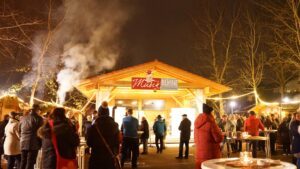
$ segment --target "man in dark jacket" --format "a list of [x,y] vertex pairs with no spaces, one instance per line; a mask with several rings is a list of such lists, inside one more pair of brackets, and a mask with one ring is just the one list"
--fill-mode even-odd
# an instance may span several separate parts
[[19,128],[20,128],[20,133],[21,139],[20,137],[21,155],[21,169],[33,169],[36,162],[38,151],[41,147],[41,140],[37,135],[37,131],[43,124],[43,119],[39,114],[40,108],[39,110],[39,105],[35,104],[29,114],[29,115],[26,116],[21,120]]
[[[166,125],[164,121],[162,119],[161,115],[159,115],[158,114],[157,119],[153,126],[153,130],[155,134],[155,141],[157,149],[157,153],[162,153],[164,143],[163,145],[163,138],[166,132]],[[158,141],[160,141],[160,145],[159,147]]]
[[91,155],[89,161],[89,169],[96,169],[100,168],[107,169],[115,169],[114,162],[114,160],[112,156],[97,131],[97,127],[105,140],[109,147],[112,152],[116,155],[119,153],[119,133],[118,124],[112,119],[114,118],[109,117],[109,110],[107,104],[107,102],[103,102],[98,111],[99,113],[98,117],[90,128],[88,129],[86,138],[87,140],[87,144],[91,149]]
[[149,131],[149,126],[148,122],[145,117],[142,117],[141,128],[140,130],[143,132],[141,136],[141,141],[143,145],[143,152],[140,154],[148,154],[148,147]]
[[[239,132],[240,134],[243,130],[244,122],[241,116],[239,115],[237,115],[237,119],[236,130],[237,134]],[[241,152],[239,151],[242,151],[242,140],[236,140],[237,150],[237,151]]]
[[5,135],[5,128],[9,120],[9,115],[5,115],[4,118],[4,120],[0,122],[0,169],[2,169],[1,166],[1,157],[4,153],[4,148],[3,150],[4,145]]
[[183,117],[183,120],[182,120],[178,129],[181,131],[180,136],[180,141],[179,152],[179,156],[175,158],[179,159],[182,159],[183,157],[183,145],[185,145],[185,159],[188,159],[189,153],[189,143],[191,131],[191,121],[188,119],[186,114],[185,114],[181,117]]

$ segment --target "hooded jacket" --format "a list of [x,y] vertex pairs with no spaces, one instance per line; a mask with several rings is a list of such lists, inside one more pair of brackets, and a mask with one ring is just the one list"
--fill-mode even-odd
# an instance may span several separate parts
[[220,158],[221,156],[220,144],[223,140],[223,136],[221,131],[217,125],[212,115],[209,115],[205,113],[199,115],[195,121],[194,126],[194,136],[196,148],[195,155],[196,164],[196,168],[200,168],[202,162],[211,159]]

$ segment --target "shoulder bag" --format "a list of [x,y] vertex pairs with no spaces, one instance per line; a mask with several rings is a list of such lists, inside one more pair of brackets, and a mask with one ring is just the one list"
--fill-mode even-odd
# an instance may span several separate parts
[[96,122],[95,127],[97,132],[100,139],[100,141],[101,139],[107,149],[109,153],[112,157],[114,162],[115,169],[122,169],[120,162],[120,161],[117,155],[115,155],[109,146],[107,142],[103,136],[99,128],[98,127],[97,123]]

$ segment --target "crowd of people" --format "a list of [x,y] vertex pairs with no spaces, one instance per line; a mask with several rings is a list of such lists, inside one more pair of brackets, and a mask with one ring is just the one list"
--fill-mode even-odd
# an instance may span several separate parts
[[[79,125],[73,114],[69,113],[63,108],[56,108],[44,117],[40,117],[40,109],[39,105],[33,105],[32,109],[25,115],[16,112],[12,112],[4,117],[4,119],[0,124],[0,153],[5,155],[8,169],[33,169],[36,162],[39,150],[42,150],[41,159],[41,169],[74,169],[78,168],[77,157],[77,150],[80,143],[80,138],[78,132]],[[203,113],[199,114],[194,123],[195,161],[195,169],[201,169],[202,162],[211,159],[220,158],[222,154],[222,147],[227,137],[232,137],[242,132],[246,131],[252,136],[257,136],[262,135],[264,130],[269,129],[278,130],[270,134],[270,147],[272,154],[276,153],[276,143],[280,143],[286,155],[291,154],[294,156],[295,164],[300,168],[300,112],[289,115],[281,120],[276,113],[269,116],[262,116],[258,117],[255,112],[251,111],[244,115],[234,114],[224,115],[220,118],[215,118],[213,114],[213,109],[206,104],[203,104]],[[140,144],[143,146],[141,155],[148,155],[149,124],[146,118],[143,117],[140,124],[137,118],[133,117],[133,109],[128,109],[120,127],[109,114],[108,102],[103,102],[97,111],[94,111],[83,124],[83,133],[85,137],[87,146],[86,153],[89,154],[89,169],[97,169],[100,167],[106,169],[116,169],[123,168],[126,160],[130,160],[132,168],[138,168],[139,148]],[[191,126],[192,122],[188,119],[187,115],[183,113],[181,122],[178,128],[180,132],[180,139],[178,155],[175,159],[189,159],[189,144],[191,136]],[[157,154],[163,153],[164,147],[164,140],[167,130],[166,124],[161,115],[158,115],[152,127],[154,132]],[[257,150],[264,150],[264,143],[253,141],[251,144],[253,157],[257,157]],[[231,151],[238,152],[242,151],[242,142],[239,140],[230,143]],[[182,152],[185,146],[185,153]]]
[[[243,131],[249,131],[249,135],[260,136],[264,136],[264,132],[259,132],[258,128],[260,131],[267,130],[274,130],[270,134],[270,146],[271,154],[274,155],[276,154],[276,143],[280,143],[277,145],[282,145],[283,155],[287,155],[291,154],[291,144],[292,140],[291,131],[291,124],[296,117],[297,113],[289,114],[281,120],[280,119],[278,113],[268,115],[266,116],[262,115],[258,117],[252,110],[249,114],[242,115],[238,114],[223,115],[220,119],[216,119],[219,127],[225,135],[231,137],[235,135],[239,135]],[[234,152],[240,152],[242,149],[242,145],[240,140],[236,140],[236,142],[231,143],[231,150]],[[257,144],[258,149],[264,150],[264,142],[262,141]],[[258,125],[251,126],[251,124],[257,124]],[[254,152],[253,156],[256,156],[256,152]],[[252,149],[256,149],[256,144],[255,148]]]

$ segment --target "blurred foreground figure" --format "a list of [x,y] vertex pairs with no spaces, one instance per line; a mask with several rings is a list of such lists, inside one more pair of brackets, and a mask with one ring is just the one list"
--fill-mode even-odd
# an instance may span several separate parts
[[220,129],[217,125],[215,120],[211,113],[212,113],[213,109],[207,105],[203,103],[203,113],[198,115],[197,119],[195,120],[194,129],[194,136],[196,148],[195,151],[195,169],[201,169],[201,166],[202,162],[206,161],[206,160],[219,158],[221,157],[221,153],[220,144],[223,140],[223,138],[222,133]]
[[[92,148],[91,149],[91,156],[89,160],[89,169],[101,169],[99,168],[108,169],[114,169],[116,168],[115,163],[116,162],[114,158],[111,153],[115,156],[117,156],[119,152],[119,134],[118,125],[119,124],[115,123],[114,119],[109,116],[109,111],[107,102],[103,102],[98,111],[98,117],[95,121],[89,129],[88,127],[87,136],[87,145]],[[99,134],[99,131],[102,136],[102,138]]]
[[43,124],[43,119],[39,114],[40,110],[39,105],[34,104],[32,108],[28,115],[25,116],[21,119],[19,129],[20,129],[21,137],[20,143],[21,147],[21,165],[20,169],[34,169],[34,165],[35,165],[38,152],[38,151],[41,147],[41,140],[37,135],[37,131]]

